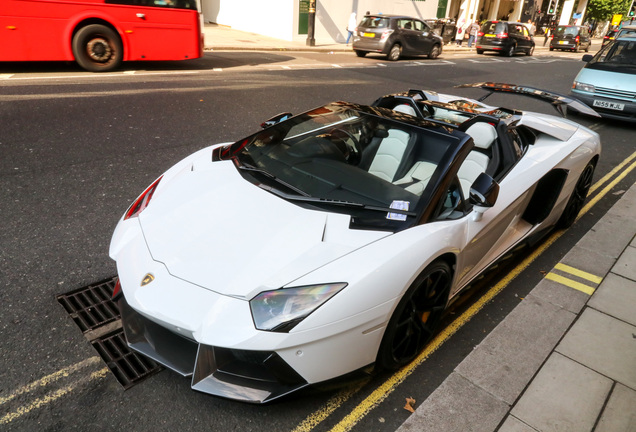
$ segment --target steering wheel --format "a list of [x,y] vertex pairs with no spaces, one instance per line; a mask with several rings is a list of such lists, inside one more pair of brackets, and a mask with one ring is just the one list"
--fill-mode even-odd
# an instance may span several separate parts
[[[361,150],[359,140],[350,132],[346,130],[339,128],[335,128],[328,132],[333,137],[342,141],[345,146],[349,149],[349,154],[347,158],[347,161],[349,164],[356,165],[360,162],[361,158]],[[350,139],[352,144],[346,143]]]

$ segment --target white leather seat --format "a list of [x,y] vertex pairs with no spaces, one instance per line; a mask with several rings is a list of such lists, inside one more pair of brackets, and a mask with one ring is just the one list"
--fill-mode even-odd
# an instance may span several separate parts
[[388,136],[382,140],[370,166],[368,172],[389,182],[393,181],[397,171],[403,158],[409,142],[410,136],[407,132],[396,129],[392,129],[388,131]]
[[417,161],[404,177],[394,182],[395,185],[408,185],[404,189],[417,195],[421,195],[433,174],[437,166],[433,163],[424,161]]
[[[464,196],[466,199],[469,195],[470,187],[478,176],[487,169],[490,159],[484,152],[477,150],[472,150],[467,157],[458,171],[458,175]],[[470,126],[466,131],[473,139],[476,149],[489,150],[497,137],[495,127],[487,123],[479,122]]]
[[394,111],[403,113],[408,114],[416,117],[416,113],[413,107],[407,104],[401,104],[396,106],[393,109]]

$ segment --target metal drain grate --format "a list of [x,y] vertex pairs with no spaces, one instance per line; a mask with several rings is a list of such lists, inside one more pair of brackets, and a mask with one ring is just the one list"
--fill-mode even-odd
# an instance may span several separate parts
[[129,388],[163,369],[160,365],[148,358],[131,350],[127,345],[122,327],[120,314],[117,304],[111,300],[112,294],[117,281],[116,276],[109,279],[57,296],[57,300],[65,309],[104,361],[118,381],[125,389]]
[[58,302],[63,306],[79,327],[84,333],[116,320],[119,319],[119,312],[117,307],[111,298],[117,279],[113,278],[57,296]]
[[140,381],[162,370],[162,367],[152,360],[135,352],[131,351],[126,342],[122,329],[118,331],[101,337],[91,342],[94,348],[95,348],[122,386],[126,389],[136,384]]

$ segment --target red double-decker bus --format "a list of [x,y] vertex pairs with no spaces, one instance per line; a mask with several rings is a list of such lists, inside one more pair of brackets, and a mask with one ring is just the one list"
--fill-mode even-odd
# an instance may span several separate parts
[[90,71],[110,71],[117,68],[123,61],[196,59],[203,55],[203,38],[200,0],[0,0],[0,61],[75,61],[83,68]]

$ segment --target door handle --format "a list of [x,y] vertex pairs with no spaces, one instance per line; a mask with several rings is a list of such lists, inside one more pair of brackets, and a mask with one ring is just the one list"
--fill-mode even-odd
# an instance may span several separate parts
[[136,16],[137,17],[144,20],[146,19],[146,15],[143,13],[137,13]]

